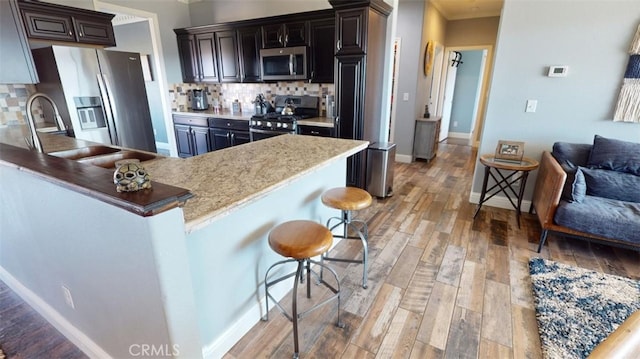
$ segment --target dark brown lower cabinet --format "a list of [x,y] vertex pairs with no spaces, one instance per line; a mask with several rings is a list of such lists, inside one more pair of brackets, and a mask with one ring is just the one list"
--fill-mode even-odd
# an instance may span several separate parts
[[206,153],[212,150],[210,135],[208,127],[192,126],[176,124],[174,126],[176,139],[176,143],[179,157],[186,158]]

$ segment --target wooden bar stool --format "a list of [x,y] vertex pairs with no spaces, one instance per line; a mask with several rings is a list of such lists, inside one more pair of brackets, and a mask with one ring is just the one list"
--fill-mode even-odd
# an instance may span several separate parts
[[[322,194],[321,199],[324,205],[333,208],[338,209],[342,211],[342,217],[333,217],[328,220],[326,225],[332,233],[334,229],[343,224],[343,231],[342,235],[333,235],[334,238],[353,239],[360,239],[363,247],[363,255],[361,260],[357,260],[329,257],[327,252],[323,253],[320,260],[326,260],[353,263],[363,263],[363,272],[362,287],[367,289],[368,235],[367,224],[363,221],[352,219],[352,211],[359,210],[369,207],[372,202],[372,198],[370,194],[364,190],[354,187],[338,187],[326,191]],[[349,236],[349,229],[351,229],[357,236]],[[332,226],[331,222],[335,220],[339,221]],[[320,275],[322,276],[322,269]]]
[[[337,326],[343,329],[344,325],[340,320],[340,286],[337,274],[333,269],[323,263],[311,259],[311,257],[320,255],[328,250],[332,245],[333,237],[330,231],[325,227],[315,222],[306,220],[296,220],[285,222],[275,227],[269,234],[268,238],[270,247],[279,254],[290,259],[280,261],[270,266],[265,275],[266,313],[262,319],[267,322],[269,310],[269,299],[273,300],[276,306],[293,324],[294,348],[293,359],[299,358],[298,327],[298,320],[310,312],[336,299],[338,303]],[[304,281],[303,274],[306,266],[307,298],[311,298],[310,277],[312,273],[318,278],[318,284],[323,284],[335,294],[301,313],[298,313],[297,302],[297,293],[298,283]],[[289,278],[295,275],[292,297],[292,315],[288,313],[269,292],[269,287]],[[269,281],[269,273],[274,267],[291,262],[298,262],[297,269],[294,273],[287,274]],[[336,282],[336,288],[323,280],[316,272],[311,269],[311,263],[329,271],[333,274]]]

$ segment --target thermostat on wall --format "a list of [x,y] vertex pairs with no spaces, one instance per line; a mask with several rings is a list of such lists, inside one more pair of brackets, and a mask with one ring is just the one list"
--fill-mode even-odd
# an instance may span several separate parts
[[566,77],[567,75],[569,66],[549,66],[549,70],[548,75],[550,77]]

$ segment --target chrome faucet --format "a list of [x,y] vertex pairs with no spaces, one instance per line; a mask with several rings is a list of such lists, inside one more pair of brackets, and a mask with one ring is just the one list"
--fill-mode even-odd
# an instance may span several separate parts
[[36,130],[35,121],[33,117],[33,104],[35,100],[41,98],[47,100],[50,104],[53,109],[56,125],[59,131],[66,130],[66,126],[62,120],[57,107],[53,100],[47,95],[43,93],[33,93],[28,99],[26,105],[27,119],[28,119],[27,123],[31,136],[31,142],[27,137],[25,140],[30,148],[39,152],[44,153],[41,141]]

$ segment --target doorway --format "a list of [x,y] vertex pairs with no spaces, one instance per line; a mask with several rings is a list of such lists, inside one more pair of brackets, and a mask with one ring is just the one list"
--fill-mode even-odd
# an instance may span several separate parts
[[457,142],[461,140],[474,147],[478,146],[479,131],[482,127],[485,111],[489,73],[490,69],[488,65],[492,50],[492,46],[450,47],[444,49],[446,61],[442,62],[440,89],[438,98],[436,116],[442,117],[440,141],[449,138]]

